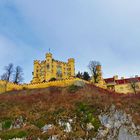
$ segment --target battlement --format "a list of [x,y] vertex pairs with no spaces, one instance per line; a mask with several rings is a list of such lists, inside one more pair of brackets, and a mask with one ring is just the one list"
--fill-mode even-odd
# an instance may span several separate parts
[[46,59],[48,57],[52,57],[52,54],[50,53],[46,53]]
[[26,84],[18,85],[13,83],[9,83],[7,84],[7,88],[5,91],[4,87],[5,89],[5,85],[6,81],[0,81],[0,93],[2,93],[6,91],[20,90],[29,89],[36,89],[41,88],[56,87],[65,87],[69,86],[73,84],[77,81],[81,81],[87,84],[90,84],[90,82],[77,78],[68,78],[70,79],[61,80],[46,82],[39,83],[33,84],[35,83]]
[[34,64],[40,64],[40,61],[38,60],[34,60]]
[[74,58],[70,58],[69,57],[68,62],[75,62],[75,59]]
[[58,60],[54,60],[53,58],[53,61],[61,64],[67,64],[67,62],[60,61]]
[[10,82],[7,83],[6,81],[0,80],[0,93],[2,93],[6,91],[18,90],[22,90],[23,89],[22,85],[18,85],[14,83]]

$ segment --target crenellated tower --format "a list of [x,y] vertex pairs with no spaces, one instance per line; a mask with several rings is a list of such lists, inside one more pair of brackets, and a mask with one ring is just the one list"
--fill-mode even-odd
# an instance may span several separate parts
[[39,83],[40,81],[39,77],[40,65],[40,61],[39,60],[35,60],[34,63],[34,71],[31,73],[33,74],[33,78],[32,83]]
[[70,77],[74,77],[75,75],[75,59],[71,58],[69,59],[68,60],[68,68]]
[[96,68],[98,77],[97,78],[97,86],[98,86],[102,88],[106,88],[106,84],[103,78],[102,71],[102,66],[101,65],[97,65]]
[[53,65],[52,60],[53,62],[52,54],[51,53],[47,53],[46,56],[46,66],[45,70],[46,68],[45,78],[46,80],[50,80],[52,77],[53,69]]

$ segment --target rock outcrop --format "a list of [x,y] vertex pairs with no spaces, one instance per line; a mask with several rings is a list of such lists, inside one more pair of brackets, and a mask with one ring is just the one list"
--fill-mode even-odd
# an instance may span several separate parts
[[115,106],[113,104],[110,109],[107,112],[103,113],[100,115],[99,116],[100,122],[101,120],[102,127],[100,127],[99,131],[96,138],[99,139],[116,140],[140,140],[140,131],[139,126],[136,126],[133,122],[132,117],[128,114],[121,110],[116,110]]

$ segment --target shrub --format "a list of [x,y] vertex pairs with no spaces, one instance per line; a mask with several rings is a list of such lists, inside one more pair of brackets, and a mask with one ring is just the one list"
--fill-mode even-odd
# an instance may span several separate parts
[[55,78],[51,78],[49,81],[49,82],[58,80]]
[[11,120],[7,120],[3,122],[2,127],[4,129],[9,129],[11,127],[12,123],[12,121]]
[[34,125],[41,129],[46,123],[46,120],[43,118],[41,118],[37,120],[34,122]]
[[74,93],[78,91],[80,87],[79,87],[75,85],[70,85],[68,88],[68,92],[73,93]]
[[93,113],[96,111],[93,109],[88,105],[84,103],[78,103],[77,105],[77,109],[76,109],[78,117],[83,123],[87,124],[88,123],[92,123],[92,124],[94,127],[94,131],[96,131],[97,132],[101,124],[98,118],[95,117]]
[[8,131],[0,132],[0,138],[5,139],[3,140],[7,140],[15,138],[22,138],[27,136],[27,132],[22,130],[12,130]]
[[27,88],[25,87],[23,87],[23,90],[27,90]]

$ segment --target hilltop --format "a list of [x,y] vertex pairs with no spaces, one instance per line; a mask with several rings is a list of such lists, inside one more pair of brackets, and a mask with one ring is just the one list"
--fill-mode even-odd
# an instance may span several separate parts
[[83,87],[79,87],[73,85],[63,88],[55,87],[51,87],[43,89],[24,90],[18,91],[13,91],[5,93],[0,95],[0,138],[6,140],[14,138],[31,139],[40,139],[44,140],[49,139],[51,140],[56,139],[64,140],[79,139],[90,139],[94,138],[98,140],[103,139],[118,140],[116,139],[122,140],[125,138],[130,138],[135,140],[139,140],[140,132],[140,94],[134,95],[135,94],[128,95],[113,93],[94,86],[95,85],[86,85]]

